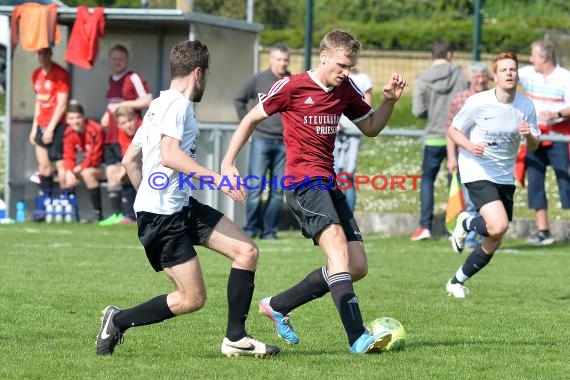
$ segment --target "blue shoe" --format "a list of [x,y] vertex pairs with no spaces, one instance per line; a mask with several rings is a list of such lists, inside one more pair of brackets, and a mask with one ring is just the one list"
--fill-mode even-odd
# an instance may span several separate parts
[[295,345],[299,343],[299,340],[293,328],[290,323],[289,314],[284,316],[280,313],[273,310],[270,304],[271,297],[266,297],[260,301],[259,308],[260,312],[270,318],[277,330],[278,336],[285,340],[289,344]]
[[349,349],[351,353],[362,354],[375,352],[379,352],[382,348],[386,347],[391,340],[392,336],[388,330],[385,330],[375,335],[372,335],[366,330],[354,343]]

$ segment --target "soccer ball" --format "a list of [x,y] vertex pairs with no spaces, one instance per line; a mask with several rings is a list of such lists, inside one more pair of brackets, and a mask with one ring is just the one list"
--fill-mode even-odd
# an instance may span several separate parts
[[387,346],[380,351],[390,351],[395,351],[403,349],[405,346],[407,335],[405,330],[402,324],[397,320],[393,318],[387,317],[381,317],[371,322],[369,326],[369,330],[372,335],[378,334],[382,331],[387,330],[392,334],[391,340]]

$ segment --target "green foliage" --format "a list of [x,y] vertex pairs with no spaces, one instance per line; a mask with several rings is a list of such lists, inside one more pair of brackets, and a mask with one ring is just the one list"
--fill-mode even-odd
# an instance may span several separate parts
[[452,253],[447,239],[411,243],[407,237],[391,237],[365,234],[369,269],[369,275],[355,285],[365,323],[384,315],[395,318],[404,325],[408,334],[407,348],[400,352],[362,356],[349,354],[345,335],[330,295],[304,305],[293,313],[291,320],[301,339],[300,346],[287,346],[280,341],[271,322],[256,311],[256,303],[263,297],[274,294],[297,282],[304,274],[324,264],[319,250],[297,232],[282,234],[279,241],[257,241],[261,252],[252,307],[248,317],[248,332],[258,339],[280,345],[282,352],[272,359],[226,358],[220,352],[220,344],[226,329],[227,306],[226,287],[230,262],[216,253],[197,247],[209,298],[202,310],[157,324],[128,330],[124,341],[110,358],[95,356],[95,338],[100,326],[100,311],[110,303],[125,308],[173,290],[172,284],[162,273],[156,274],[148,265],[134,226],[117,226],[105,230],[91,225],[0,225],[3,268],[2,278],[0,312],[2,366],[0,372],[1,379],[232,379],[236,377],[255,380],[277,377],[287,379],[376,379],[391,378],[414,379],[452,379],[463,373],[465,379],[563,379],[569,374],[570,332],[568,328],[568,292],[563,282],[552,280],[567,278],[567,269],[570,265],[570,247],[562,244],[546,247],[529,247],[520,241],[507,241],[491,263],[468,283],[471,293],[467,300],[455,300],[445,294],[444,285],[466,258]]

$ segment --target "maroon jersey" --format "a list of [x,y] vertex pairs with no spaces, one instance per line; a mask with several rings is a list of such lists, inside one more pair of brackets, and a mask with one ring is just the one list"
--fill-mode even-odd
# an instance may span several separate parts
[[[113,104],[122,102],[126,100],[133,100],[150,95],[150,90],[145,80],[138,74],[132,71],[129,71],[118,78],[114,75],[110,75],[108,82],[109,86],[106,94],[107,104]],[[105,144],[111,144],[118,143],[118,128],[115,120],[112,114],[109,112],[109,121],[105,136]],[[140,110],[136,110],[138,117],[142,119]]]
[[264,113],[268,116],[280,112],[284,129],[284,142],[286,146],[286,158],[285,173],[287,186],[300,182],[307,177],[323,176],[330,177],[335,176],[333,152],[340,117],[343,114],[356,123],[368,117],[373,111],[370,105],[365,102],[363,94],[356,86],[351,79],[347,78],[339,87],[327,87],[323,84],[322,84],[311,71],[286,77],[276,82],[267,93],[260,96],[260,104]]

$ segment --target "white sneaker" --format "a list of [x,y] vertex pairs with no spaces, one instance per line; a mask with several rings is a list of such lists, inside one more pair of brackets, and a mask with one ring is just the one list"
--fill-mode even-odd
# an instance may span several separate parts
[[464,299],[469,294],[469,290],[463,284],[457,283],[455,284],[451,283],[451,278],[446,285],[446,292],[447,290],[449,296],[460,299]]
[[469,231],[466,231],[463,227],[463,221],[469,217],[470,217],[470,214],[466,212],[461,212],[457,218],[456,225],[453,231],[451,238],[451,244],[454,252],[459,253],[463,251],[465,245],[465,241]]
[[274,356],[281,351],[278,347],[269,345],[259,341],[249,336],[247,336],[234,343],[225,337],[221,345],[221,350],[223,354],[229,357],[234,356],[252,356],[259,357]]

